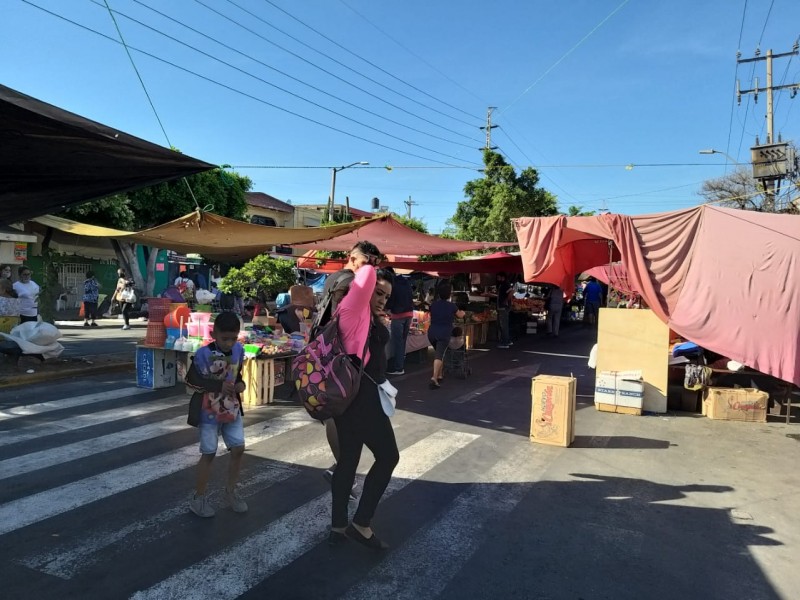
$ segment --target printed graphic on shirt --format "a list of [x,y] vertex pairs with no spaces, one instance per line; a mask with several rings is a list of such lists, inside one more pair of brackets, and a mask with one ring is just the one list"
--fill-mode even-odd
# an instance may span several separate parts
[[[243,347],[238,343],[234,345],[230,355],[226,355],[210,346],[206,346],[198,351],[194,359],[194,365],[203,377],[235,383],[240,370],[243,358]],[[234,421],[239,413],[239,402],[236,397],[213,392],[204,392],[203,397],[201,421],[206,422],[225,423]]]

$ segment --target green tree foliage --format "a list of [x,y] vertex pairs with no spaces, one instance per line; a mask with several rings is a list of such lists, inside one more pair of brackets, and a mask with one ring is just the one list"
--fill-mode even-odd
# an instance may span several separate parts
[[393,217],[395,220],[410,228],[425,234],[429,233],[426,224],[420,219],[412,217],[398,215],[394,213]]
[[294,262],[288,260],[271,258],[266,255],[260,255],[247,262],[240,268],[231,268],[219,285],[220,290],[227,293],[234,293],[243,297],[255,298],[261,294],[273,297],[279,293],[287,291],[295,282]]
[[577,206],[573,205],[568,208],[568,211],[565,216],[594,216],[596,211],[583,211],[583,206]]
[[512,241],[517,238],[510,219],[526,216],[549,216],[558,214],[556,197],[543,188],[537,187],[539,180],[538,172],[532,167],[526,168],[518,175],[499,153],[484,149],[483,159],[485,167],[483,178],[472,180],[465,185],[464,192],[467,199],[458,203],[454,216],[448,222],[455,230],[456,238],[464,240],[489,241]]
[[[178,218],[196,210],[194,195],[200,208],[224,216],[236,219],[244,219],[247,207],[244,193],[252,188],[252,181],[246,176],[215,169],[177,180],[122,194],[117,194],[83,204],[64,211],[60,216],[86,223],[130,231],[134,231],[153,227]],[[158,252],[157,248],[146,249],[147,266],[143,274],[137,261],[137,243],[111,240],[121,267],[133,277],[138,289],[150,296],[154,291],[155,277],[155,260]]]

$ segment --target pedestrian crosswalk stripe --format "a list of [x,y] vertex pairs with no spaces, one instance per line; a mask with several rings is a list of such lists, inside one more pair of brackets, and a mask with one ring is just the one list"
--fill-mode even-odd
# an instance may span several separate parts
[[188,398],[184,395],[179,396],[153,400],[129,406],[69,417],[53,422],[42,423],[5,431],[0,436],[0,447],[33,439],[40,439],[46,436],[59,434],[84,428],[139,416],[182,405],[188,406]]
[[420,530],[371,571],[342,597],[348,600],[362,600],[378,598],[391,598],[395,600],[420,600],[436,598],[479,548],[488,528],[512,511],[532,488],[534,483],[521,481],[520,474],[529,472],[532,467],[542,472],[549,463],[549,455],[534,450],[532,446],[524,445],[503,459],[481,477],[481,482],[475,483],[456,497],[445,512],[434,522],[423,526]]
[[104,401],[140,395],[153,392],[153,390],[130,387],[72,397],[10,408],[0,411],[0,421],[17,418],[36,415],[51,411],[62,410]]
[[69,444],[46,450],[39,451],[0,461],[0,480],[71,461],[84,458],[110,450],[118,450],[125,446],[178,431],[187,429],[186,416],[182,415],[174,418]]
[[[145,543],[151,544],[172,535],[168,525],[170,521],[188,513],[187,502],[190,490],[172,500],[173,506],[147,518],[130,523],[119,529],[103,528],[81,533],[66,546],[23,559],[20,564],[63,579],[69,579],[106,558],[104,550],[115,544],[134,541],[138,545]],[[312,460],[323,460],[330,457],[330,449],[325,438],[322,434],[317,445],[305,446],[291,450],[276,449],[271,455],[272,462],[260,467],[252,474],[243,477],[240,483],[240,494],[246,499],[302,471],[302,465]]]
[[[196,464],[199,454],[198,444],[192,444],[164,454],[64,485],[0,505],[0,535],[4,534],[132,488],[139,486]],[[268,421],[263,421],[245,428],[246,444],[254,444],[292,430],[313,423],[304,411],[295,411]]]
[[[211,598],[221,600],[236,598],[293,561],[325,539],[330,521],[330,493],[325,493],[271,523],[263,529],[224,551],[208,558],[179,572],[148,589],[132,595],[135,600],[155,599],[160,600],[186,598],[189,589],[193,598]],[[445,430],[439,430],[402,451],[398,466],[383,498],[392,495],[478,438],[475,434]],[[219,569],[217,565],[224,565],[225,569]]]

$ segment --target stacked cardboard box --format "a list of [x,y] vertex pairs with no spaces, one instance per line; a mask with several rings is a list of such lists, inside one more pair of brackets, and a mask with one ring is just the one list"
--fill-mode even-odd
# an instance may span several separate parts
[[642,371],[602,371],[597,375],[595,393],[595,405],[597,410],[624,414],[641,415],[644,395],[644,383],[642,377]]
[[752,388],[720,388],[710,387],[705,390],[704,394],[702,414],[712,419],[756,422],[765,423],[766,419],[769,395],[765,392]]
[[546,376],[537,376],[532,379],[532,410],[530,438],[532,442],[567,447],[575,440],[576,380],[572,377]]

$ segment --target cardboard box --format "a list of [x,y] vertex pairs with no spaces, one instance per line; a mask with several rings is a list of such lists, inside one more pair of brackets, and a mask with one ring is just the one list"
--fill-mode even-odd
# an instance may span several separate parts
[[532,409],[530,438],[532,442],[567,447],[575,440],[576,381],[575,377],[543,376],[537,376],[532,379]]
[[172,387],[176,386],[176,356],[175,351],[141,346],[136,346],[136,364],[137,386],[142,388],[153,389]]
[[[643,407],[644,391],[644,384],[641,371],[601,371],[596,377],[595,403],[599,411],[616,412],[628,414],[640,414]],[[607,408],[610,406],[637,409],[633,411],[624,411]],[[600,405],[605,405],[601,409]]]
[[765,423],[766,419],[769,394],[755,388],[721,388],[709,387],[704,391],[703,406],[703,414],[714,420],[730,420]]

